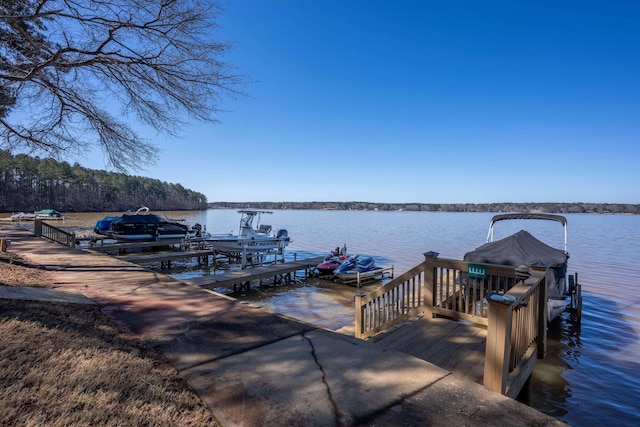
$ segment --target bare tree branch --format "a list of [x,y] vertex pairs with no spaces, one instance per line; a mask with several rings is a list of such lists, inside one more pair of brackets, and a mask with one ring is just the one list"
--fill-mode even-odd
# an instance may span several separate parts
[[[20,148],[35,152],[42,151],[54,156],[73,151],[83,151],[94,145],[101,146],[108,166],[124,171],[155,162],[157,154],[153,144],[139,137],[129,123],[134,119],[161,132],[177,135],[188,117],[217,123],[223,98],[242,95],[246,77],[236,73],[223,59],[232,45],[214,39],[215,19],[222,9],[215,1],[187,0],[0,0],[0,148]],[[114,111],[114,100],[120,111]]]

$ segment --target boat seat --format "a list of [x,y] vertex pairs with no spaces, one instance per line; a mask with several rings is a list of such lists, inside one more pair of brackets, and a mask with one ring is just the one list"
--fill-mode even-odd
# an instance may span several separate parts
[[272,227],[271,225],[261,224],[259,227],[258,231],[261,233],[263,233],[267,234],[271,231]]

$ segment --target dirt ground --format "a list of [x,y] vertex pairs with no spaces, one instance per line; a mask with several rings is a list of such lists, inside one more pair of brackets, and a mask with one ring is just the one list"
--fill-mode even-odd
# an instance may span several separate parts
[[[6,300],[0,298],[0,334],[2,341],[0,348],[0,426],[58,426],[81,425],[108,426],[217,426],[214,416],[182,377],[152,348],[118,329],[97,306],[88,305]],[[26,262],[10,252],[0,253],[0,285],[13,286],[45,287],[54,281],[54,273]]]
[[0,285],[13,286],[46,287],[46,283],[51,283],[52,278],[52,274],[45,269],[35,265],[31,265],[11,252],[0,252]]

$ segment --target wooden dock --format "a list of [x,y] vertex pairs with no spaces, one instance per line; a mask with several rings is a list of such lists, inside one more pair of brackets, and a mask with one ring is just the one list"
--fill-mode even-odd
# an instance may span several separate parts
[[232,288],[236,291],[248,290],[252,281],[261,281],[267,279],[275,279],[276,282],[283,281],[291,281],[291,274],[297,271],[305,270],[305,277],[309,277],[313,268],[324,259],[321,257],[316,257],[302,260],[264,266],[259,266],[242,270],[229,271],[225,273],[206,276],[183,280],[184,282],[207,289],[222,288]]
[[368,293],[360,291],[355,294],[355,337],[376,341],[385,348],[397,350],[414,355],[481,384],[487,388],[513,398],[521,396],[525,399],[530,387],[530,378],[537,359],[543,359],[546,353],[547,325],[546,268],[535,266],[523,272],[512,267],[488,264],[476,265],[460,260],[440,259],[436,252],[427,252],[424,262],[373,291]]
[[200,263],[207,265],[209,256],[214,256],[215,254],[213,250],[187,250],[183,251],[163,252],[156,253],[130,255],[124,256],[119,256],[118,258],[137,264],[151,264],[160,262],[162,267],[170,267],[172,261],[183,259],[188,259],[197,258]]
[[186,241],[183,239],[167,239],[155,241],[133,242],[104,243],[104,239],[98,239],[91,247],[105,253],[116,252],[123,255],[128,249],[149,249],[161,247],[169,247],[167,246],[177,247],[181,250],[186,249]]
[[387,350],[396,350],[422,359],[482,385],[487,333],[486,329],[468,324],[443,318],[432,318],[428,319],[421,317],[400,327],[393,328],[370,339]]
[[359,288],[363,283],[376,280],[382,280],[385,278],[393,278],[395,270],[393,266],[385,268],[379,268],[375,270],[367,272],[351,274],[340,277],[334,276],[333,279],[344,284],[354,284]]

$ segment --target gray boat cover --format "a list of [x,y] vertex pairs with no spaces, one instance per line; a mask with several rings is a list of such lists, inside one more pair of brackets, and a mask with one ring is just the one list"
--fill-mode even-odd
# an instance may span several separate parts
[[545,266],[553,272],[554,282],[547,285],[548,297],[559,297],[563,295],[565,285],[564,280],[567,268],[568,254],[561,250],[551,247],[537,239],[524,229],[512,235],[497,241],[484,244],[475,250],[465,254],[463,259],[468,262],[483,264],[495,264],[516,267],[522,265],[530,266],[534,265]]
[[540,263],[549,267],[554,267],[566,264],[568,257],[564,251],[551,247],[537,239],[525,230],[522,230],[512,235],[497,241],[485,244],[473,251],[469,252],[464,256],[464,260],[469,262],[505,265],[516,267],[520,265],[525,265],[529,266]]

